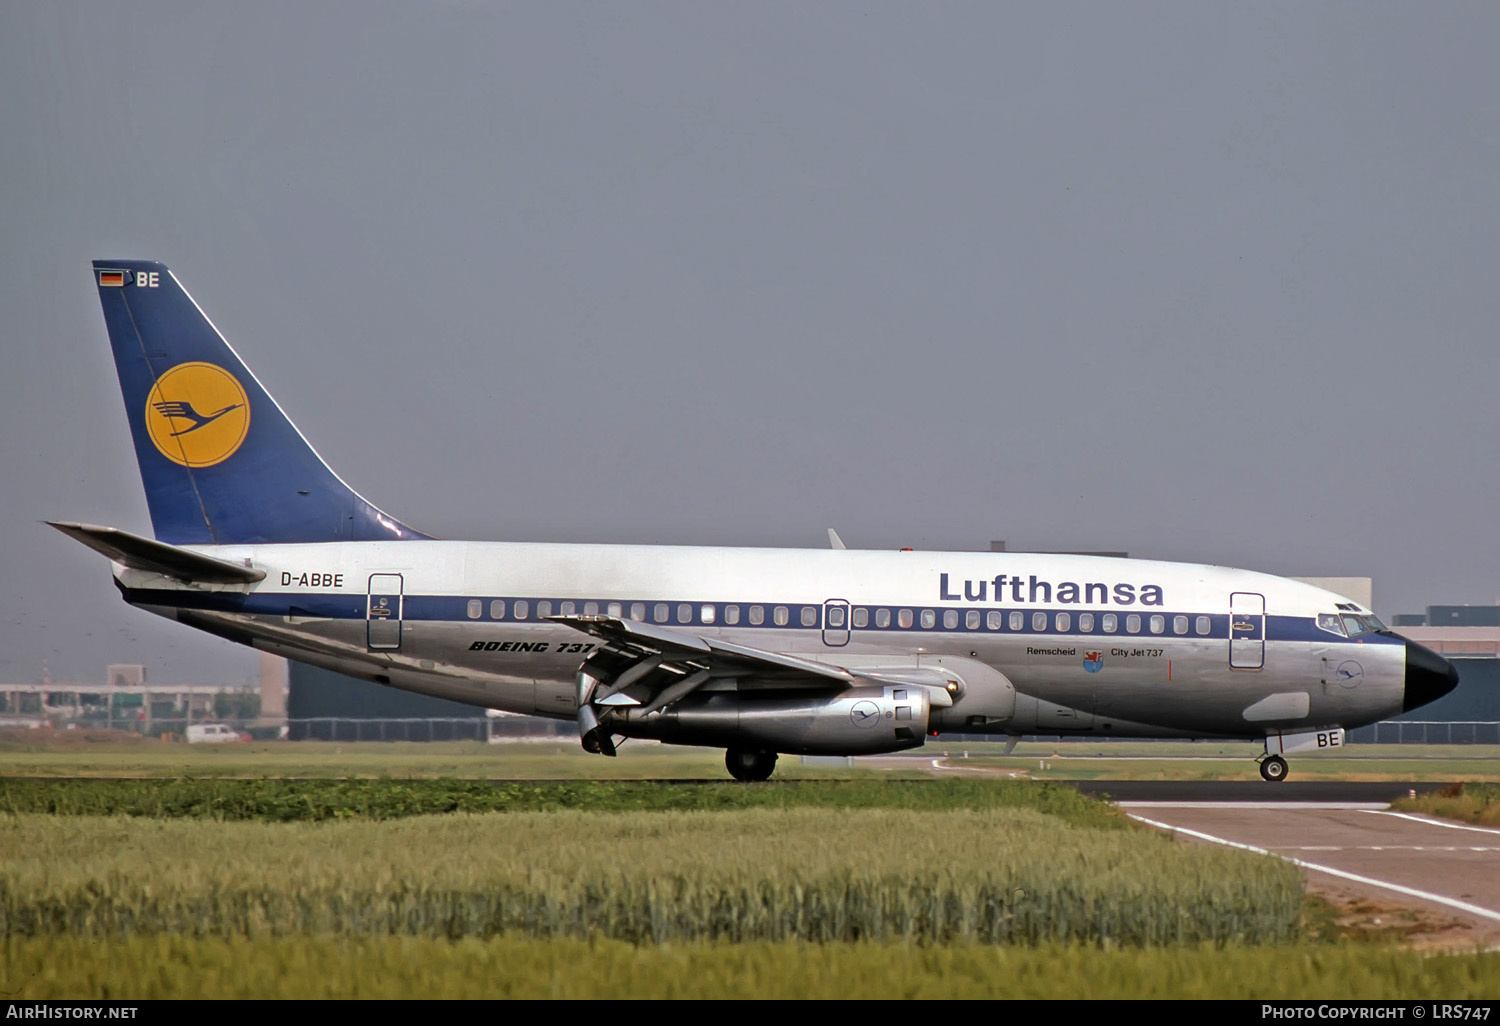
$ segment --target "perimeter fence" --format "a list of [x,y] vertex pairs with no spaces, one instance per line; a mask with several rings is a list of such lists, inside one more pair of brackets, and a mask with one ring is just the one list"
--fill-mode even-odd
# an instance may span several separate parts
[[436,741],[490,741],[536,739],[548,740],[561,737],[577,739],[577,727],[575,722],[531,717],[378,718],[319,717],[288,720],[285,736],[288,740],[425,742]]
[[[324,717],[288,720],[286,737],[292,740],[370,741],[447,741],[451,740],[576,739],[577,725],[571,721],[518,716],[497,718],[398,718],[370,719],[339,717]],[[1386,721],[1348,731],[1348,744],[1500,744],[1500,721]],[[1122,737],[1080,736],[1064,737],[1041,733],[1024,735],[1022,739],[1088,743],[1160,740]],[[943,733],[934,741],[1003,742],[1005,736]]]
[[1387,721],[1348,731],[1346,740],[1350,743],[1412,744],[1500,744],[1500,721]]

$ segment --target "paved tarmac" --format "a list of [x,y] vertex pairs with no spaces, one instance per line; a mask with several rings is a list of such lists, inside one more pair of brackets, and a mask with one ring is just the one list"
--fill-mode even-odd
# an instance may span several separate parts
[[1429,915],[1428,940],[1445,946],[1500,948],[1500,828],[1474,826],[1391,810],[1379,802],[1226,802],[1138,800],[1118,802],[1131,817],[1160,829],[1171,830],[1188,842],[1224,844],[1252,849],[1293,861],[1305,869],[1310,889],[1344,905],[1372,904],[1379,909],[1418,909]]
[[1134,801],[1211,802],[1340,803],[1389,803],[1397,799],[1441,790],[1451,785],[1444,782],[1420,783],[1403,782],[1285,781],[1273,783],[1257,780],[1234,781],[1057,781],[1092,796],[1102,797],[1120,803]]
[[[1189,843],[1217,843],[1251,849],[1287,859],[1303,867],[1310,891],[1353,913],[1369,928],[1382,929],[1396,921],[1413,928],[1412,942],[1434,947],[1500,949],[1500,828],[1473,826],[1389,809],[1395,799],[1445,789],[1447,782],[1233,781],[1058,781],[1082,792],[1110,799],[1138,821],[1175,833]],[[933,760],[933,770],[967,771],[958,760]]]

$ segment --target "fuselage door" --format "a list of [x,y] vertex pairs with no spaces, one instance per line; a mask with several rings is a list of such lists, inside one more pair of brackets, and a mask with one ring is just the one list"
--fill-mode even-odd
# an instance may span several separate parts
[[849,602],[838,599],[831,599],[825,602],[823,612],[823,629],[822,634],[824,645],[831,647],[841,647],[847,645],[850,639],[849,619],[850,615]]
[[401,630],[403,591],[403,580],[400,574],[372,574],[369,579],[367,614],[367,641],[370,650],[398,650],[401,645]]
[[1229,664],[1232,669],[1260,670],[1264,665],[1265,625],[1265,597],[1258,593],[1235,592],[1231,594]]

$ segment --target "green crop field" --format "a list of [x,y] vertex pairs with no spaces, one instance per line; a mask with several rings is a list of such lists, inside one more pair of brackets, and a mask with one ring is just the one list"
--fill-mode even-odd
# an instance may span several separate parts
[[[1340,940],[1329,911],[1303,897],[1300,872],[1283,862],[1158,836],[1068,787],[1014,777],[1251,777],[1253,748],[1244,745],[1024,744],[1007,759],[998,745],[930,745],[915,758],[815,767],[786,756],[771,783],[745,786],[724,781],[721,752],[638,744],[613,761],[583,754],[574,743],[270,743],[209,747],[129,739],[93,745],[33,734],[0,738],[0,978],[11,997],[1373,997],[1493,998],[1500,994],[1500,954],[1425,954],[1380,942]],[[1391,779],[1485,779],[1495,750],[1366,746],[1292,761],[1298,779],[1334,774]],[[1448,795],[1470,819],[1497,805],[1494,785],[1472,784]],[[932,772],[932,759],[985,773]]]
[[1105,829],[1126,827],[1128,820],[1107,804],[1087,798],[1065,785],[996,778],[990,779],[774,781],[751,786],[717,782],[677,784],[641,781],[531,781],[308,779],[224,779],[0,778],[0,812],[161,818],[298,822],[361,818],[383,820],[426,814],[576,810],[583,811],[721,811],[737,809],[813,807],[850,809],[883,808],[925,811],[1028,808],[1076,825]]
[[1267,999],[1495,999],[1500,971],[1500,954],[1420,955],[1387,947],[1348,944],[1100,949],[1081,945],[1001,946],[970,944],[928,945],[897,941],[820,944],[799,941],[638,945],[604,939],[462,938],[339,936],[194,938],[161,933],[103,943],[75,937],[8,938],[0,942],[0,973],[11,1001],[54,998],[373,999],[800,999]]
[[310,823],[233,822],[21,814],[0,818],[0,934],[113,937],[158,931],[199,936],[347,933],[488,936],[517,931],[540,937],[598,935],[637,942],[702,939],[842,941],[902,937],[930,941],[1027,942],[1068,941],[1140,944],[1293,940],[1301,911],[1301,875],[1292,865],[1231,850],[1184,844],[1147,830],[1082,828],[1030,809],[930,812],[890,809],[766,809],[715,812],[523,812]]
[[[556,780],[615,779],[727,779],[722,750],[686,748],[643,742],[626,743],[614,759],[583,753],[576,741],[517,742],[262,742],[233,745],[191,745],[143,739],[119,732],[107,743],[87,744],[69,740],[65,731],[0,731],[0,778],[20,776],[406,778],[438,778]],[[1024,742],[1007,758],[1000,742],[952,743],[939,739],[899,758],[855,759],[848,765],[807,765],[795,756],[782,756],[775,779],[888,778],[983,770],[1043,779],[1260,779],[1255,761],[1260,746],[1233,742]],[[1355,745],[1336,752],[1293,753],[1292,779],[1500,781],[1500,745]]]

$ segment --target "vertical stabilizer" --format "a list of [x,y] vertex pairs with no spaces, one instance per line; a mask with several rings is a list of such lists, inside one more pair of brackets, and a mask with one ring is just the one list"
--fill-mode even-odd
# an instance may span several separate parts
[[94,271],[156,538],[170,544],[221,544],[410,539],[427,537],[384,514],[348,487],[315,452],[164,264],[137,260],[95,260]]

